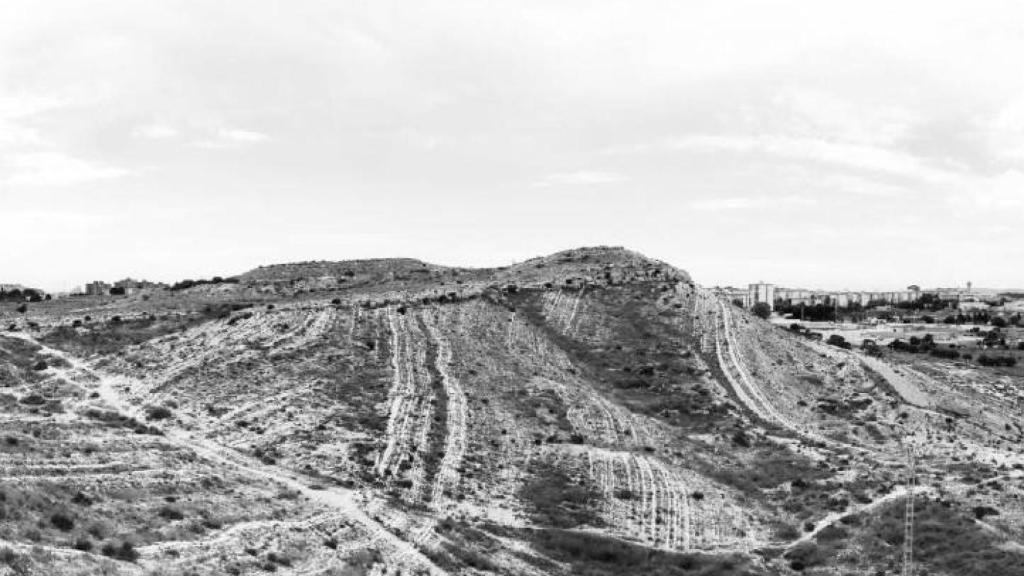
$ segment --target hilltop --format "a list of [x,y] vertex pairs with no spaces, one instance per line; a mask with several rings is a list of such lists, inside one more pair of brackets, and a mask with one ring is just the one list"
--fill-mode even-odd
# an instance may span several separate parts
[[[597,247],[569,250],[500,268],[475,269],[438,266],[405,258],[263,266],[224,284],[195,286],[160,296],[33,304],[25,315],[0,306],[0,324],[16,328],[0,336],[1,479],[0,551],[11,570],[66,574],[468,574],[874,574],[898,569],[903,535],[902,516],[910,494],[918,500],[917,558],[933,574],[1019,575],[1024,564],[1020,378],[1009,372],[930,359],[877,358],[823,344],[762,320],[714,296],[682,270],[622,248]],[[906,486],[906,449],[916,449],[920,483]]]

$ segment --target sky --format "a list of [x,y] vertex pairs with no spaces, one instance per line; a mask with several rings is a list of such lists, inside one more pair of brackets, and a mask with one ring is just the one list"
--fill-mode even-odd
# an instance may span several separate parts
[[893,289],[908,285],[1024,287],[1024,5],[1018,2],[606,1],[585,0],[315,1],[0,1],[0,283],[19,283],[59,292],[95,279],[143,278],[166,281],[240,273],[259,265],[293,261],[405,256],[441,264],[491,267],[582,245],[621,245],[685,269],[702,285],[739,285],[759,281],[812,288]]

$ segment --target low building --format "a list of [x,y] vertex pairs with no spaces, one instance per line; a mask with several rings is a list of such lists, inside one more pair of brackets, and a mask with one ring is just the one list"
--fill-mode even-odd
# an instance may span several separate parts
[[87,295],[94,296],[109,295],[112,285],[102,281],[95,281],[85,285],[85,294]]

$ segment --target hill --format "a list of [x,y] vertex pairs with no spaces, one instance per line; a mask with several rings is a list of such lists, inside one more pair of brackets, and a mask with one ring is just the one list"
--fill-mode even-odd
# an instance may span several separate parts
[[[206,574],[873,574],[897,569],[902,547],[902,513],[909,494],[918,499],[917,558],[933,574],[1019,574],[1024,563],[1020,383],[991,370],[875,359],[799,337],[715,298],[681,270],[619,247],[571,250],[497,269],[459,269],[402,259],[307,263],[264,267],[239,276],[237,284],[195,287],[162,298],[109,300],[79,309],[41,302],[25,315],[0,307],[0,320],[18,329],[0,336],[0,400],[3,404],[0,552],[13,573]],[[906,448],[916,446],[920,483],[906,487]],[[972,411],[949,412],[953,405],[971,405]]]

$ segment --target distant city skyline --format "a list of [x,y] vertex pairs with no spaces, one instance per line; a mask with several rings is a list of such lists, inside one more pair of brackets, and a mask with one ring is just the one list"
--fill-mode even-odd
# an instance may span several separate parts
[[622,245],[684,269],[703,285],[741,284],[755,279],[830,289],[957,285],[971,278],[978,286],[1024,286],[1024,80],[1018,55],[1024,53],[1024,6],[1016,2],[863,2],[853,3],[726,1],[712,3],[567,1],[366,3],[309,1],[283,7],[269,0],[185,2],[44,0],[0,3],[0,244],[0,281],[62,291],[97,279],[142,278],[163,282],[240,273],[265,263],[405,256],[446,265],[497,266],[582,245]]

